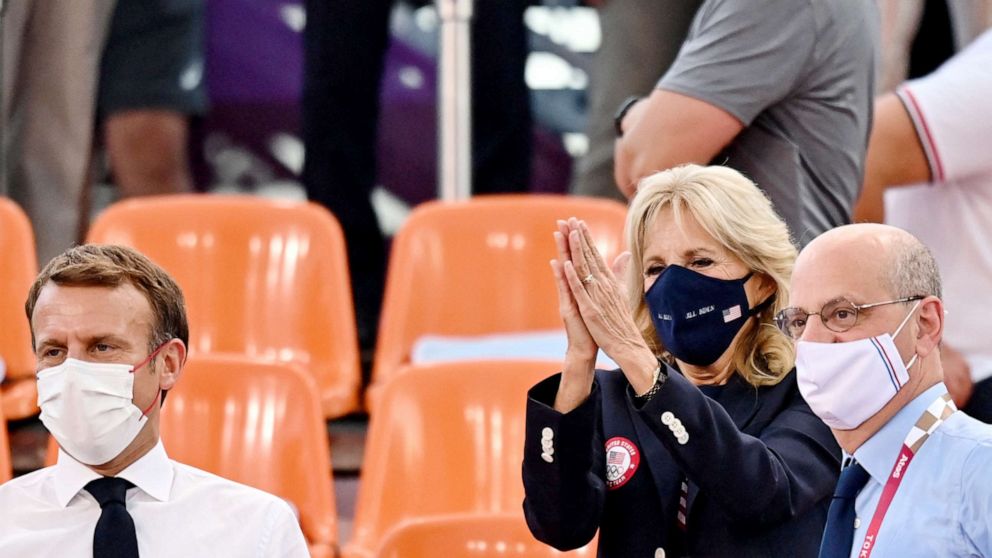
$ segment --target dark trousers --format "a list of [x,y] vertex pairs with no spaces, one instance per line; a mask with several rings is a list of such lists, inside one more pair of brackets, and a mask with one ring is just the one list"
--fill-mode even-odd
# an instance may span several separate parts
[[972,395],[968,402],[962,409],[968,415],[976,419],[986,423],[992,424],[992,378],[988,378],[974,384]]
[[[305,68],[303,95],[303,138],[306,152],[303,180],[309,198],[329,208],[341,223],[346,239],[360,341],[364,349],[373,347],[383,289],[386,259],[385,243],[369,198],[375,183],[376,158],[375,153],[380,86],[388,40],[388,23],[393,0],[306,0],[307,22],[304,34]],[[527,37],[522,16],[527,0],[476,0],[472,34],[473,152],[473,193],[518,192],[529,190],[531,143],[531,119],[528,90],[524,81],[524,66],[527,55]]]

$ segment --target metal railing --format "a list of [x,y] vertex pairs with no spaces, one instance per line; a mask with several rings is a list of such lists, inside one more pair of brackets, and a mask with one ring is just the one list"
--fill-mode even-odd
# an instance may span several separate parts
[[439,198],[446,201],[466,200],[471,196],[472,188],[471,91],[471,30],[470,25],[473,14],[473,0],[435,0],[441,22],[439,61],[438,112],[439,116],[438,185]]

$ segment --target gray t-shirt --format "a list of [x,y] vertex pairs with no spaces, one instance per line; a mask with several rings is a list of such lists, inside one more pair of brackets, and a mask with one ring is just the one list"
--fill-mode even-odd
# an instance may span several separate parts
[[675,63],[661,79],[658,88],[690,96],[723,109],[738,118],[746,127],[713,162],[733,167],[751,178],[769,195],[800,246],[832,227],[850,222],[851,210],[860,188],[872,114],[878,20],[875,3],[867,0],[707,0],[700,8]]

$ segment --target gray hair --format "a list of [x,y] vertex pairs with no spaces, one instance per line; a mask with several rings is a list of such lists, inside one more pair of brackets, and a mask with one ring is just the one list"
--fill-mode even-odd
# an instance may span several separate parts
[[904,297],[921,295],[942,298],[941,278],[937,264],[931,252],[924,244],[914,237],[910,237],[897,244],[891,258],[891,264],[888,279],[892,293],[897,297]]

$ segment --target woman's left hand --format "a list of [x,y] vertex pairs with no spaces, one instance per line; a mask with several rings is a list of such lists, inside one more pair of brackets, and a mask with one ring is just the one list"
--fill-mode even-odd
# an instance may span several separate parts
[[[565,276],[586,327],[596,344],[622,368],[637,393],[642,393],[651,387],[651,373],[656,365],[656,359],[647,346],[633,320],[620,284],[613,271],[609,268],[593,243],[589,230],[585,223],[574,218],[569,220],[569,245],[572,260],[564,263]],[[621,255],[616,263],[622,263],[628,256]]]

